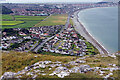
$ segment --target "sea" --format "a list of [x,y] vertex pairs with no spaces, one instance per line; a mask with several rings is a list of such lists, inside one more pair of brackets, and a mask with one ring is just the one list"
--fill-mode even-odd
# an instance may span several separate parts
[[111,53],[114,53],[118,51],[118,7],[104,7],[102,8],[95,8],[87,9],[83,10],[78,13],[79,20],[84,26],[91,35],[106,49]]

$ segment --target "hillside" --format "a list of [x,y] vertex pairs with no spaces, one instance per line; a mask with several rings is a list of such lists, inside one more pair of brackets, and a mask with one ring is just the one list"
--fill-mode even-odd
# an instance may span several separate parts
[[[105,57],[103,57],[100,55],[99,54],[94,56],[74,57],[76,56],[64,56],[56,55],[58,56],[49,55],[37,54],[21,52],[9,51],[5,52],[2,52],[2,68],[3,72],[2,73],[4,76],[5,78],[5,75],[11,73],[14,77],[15,78],[64,78],[76,78],[85,79],[85,80],[89,78],[99,78],[99,80],[103,80],[101,78],[109,76],[110,77],[119,78],[118,75],[118,68],[117,70],[118,63],[118,59],[117,57],[115,58],[109,56]],[[60,76],[58,76],[62,74],[62,72],[67,75]],[[17,73],[17,75],[14,75],[14,73]],[[73,72],[70,72],[71,71]],[[53,74],[54,73],[56,74]]]

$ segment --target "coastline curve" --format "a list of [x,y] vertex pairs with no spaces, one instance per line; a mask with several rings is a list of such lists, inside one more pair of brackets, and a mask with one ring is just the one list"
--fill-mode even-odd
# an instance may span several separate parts
[[84,9],[80,10],[79,10],[75,12],[74,11],[74,15],[73,19],[72,19],[74,24],[75,30],[79,32],[79,34],[81,34],[84,38],[85,36],[85,39],[91,43],[97,48],[100,53],[100,54],[107,55],[110,53],[104,48],[104,46],[99,43],[87,30],[84,26],[78,19],[78,13],[83,10],[86,10]]

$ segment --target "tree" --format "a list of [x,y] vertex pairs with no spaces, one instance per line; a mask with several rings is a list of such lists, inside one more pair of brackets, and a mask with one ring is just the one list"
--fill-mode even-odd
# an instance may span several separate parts
[[8,7],[2,6],[2,14],[9,14],[14,12],[12,11],[11,10],[11,9],[6,8]]

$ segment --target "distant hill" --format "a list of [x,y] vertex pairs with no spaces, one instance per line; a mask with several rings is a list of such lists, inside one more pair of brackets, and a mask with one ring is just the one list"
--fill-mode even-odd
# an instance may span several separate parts
[[101,2],[119,2],[119,0],[104,0]]
[[101,4],[110,3],[114,3],[112,2],[99,2],[96,4]]
[[2,6],[2,14],[9,14],[14,12],[10,11],[12,10],[7,8],[8,7]]
[[114,2],[99,2],[96,4],[114,4]]

